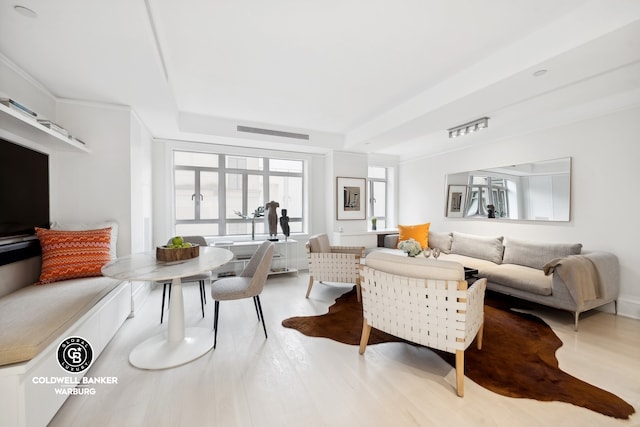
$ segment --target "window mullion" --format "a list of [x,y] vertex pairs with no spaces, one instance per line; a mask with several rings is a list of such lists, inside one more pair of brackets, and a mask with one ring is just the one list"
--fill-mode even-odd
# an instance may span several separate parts
[[193,195],[194,203],[194,219],[198,222],[200,219],[200,198],[201,194],[200,187],[200,171],[198,168],[194,168],[194,197]]
[[242,176],[242,203],[243,211],[245,215],[250,215],[249,211],[248,202],[248,173],[243,171]]
[[218,184],[218,189],[219,199],[218,203],[219,209],[218,215],[219,219],[218,234],[222,236],[226,235],[226,213],[227,209],[226,204],[226,160],[225,155],[221,154],[219,155],[218,170],[219,175]]

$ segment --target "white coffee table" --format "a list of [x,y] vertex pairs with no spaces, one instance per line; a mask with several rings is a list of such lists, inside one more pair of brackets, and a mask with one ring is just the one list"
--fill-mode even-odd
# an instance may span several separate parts
[[137,345],[130,354],[129,361],[133,366],[144,369],[163,369],[178,366],[194,360],[209,351],[213,346],[213,333],[211,329],[198,327],[185,328],[184,321],[184,308],[181,278],[209,271],[229,262],[233,256],[232,252],[223,248],[201,247],[199,256],[188,260],[175,262],[164,262],[156,260],[154,252],[139,253],[119,258],[108,263],[102,269],[102,275],[120,280],[139,281],[172,281],[172,288],[169,313],[168,331],[154,336]]

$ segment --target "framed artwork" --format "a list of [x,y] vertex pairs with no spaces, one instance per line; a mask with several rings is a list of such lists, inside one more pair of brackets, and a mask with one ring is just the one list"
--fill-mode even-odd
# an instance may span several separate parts
[[448,190],[447,217],[458,218],[462,218],[464,215],[464,203],[465,205],[467,187],[463,185],[449,185]]
[[337,220],[362,220],[366,219],[366,178],[337,177],[336,198]]

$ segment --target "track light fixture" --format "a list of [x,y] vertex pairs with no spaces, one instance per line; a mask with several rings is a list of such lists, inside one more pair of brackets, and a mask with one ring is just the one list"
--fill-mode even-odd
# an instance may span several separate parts
[[448,129],[449,138],[454,138],[483,129],[488,128],[488,123],[489,117],[485,117]]

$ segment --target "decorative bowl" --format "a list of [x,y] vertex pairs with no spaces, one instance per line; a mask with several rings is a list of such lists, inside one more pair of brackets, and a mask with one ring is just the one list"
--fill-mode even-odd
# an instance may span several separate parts
[[197,257],[199,256],[199,245],[192,245],[191,247],[179,248],[168,248],[165,246],[158,246],[156,249],[156,259],[160,261],[168,262],[179,261],[185,260]]

